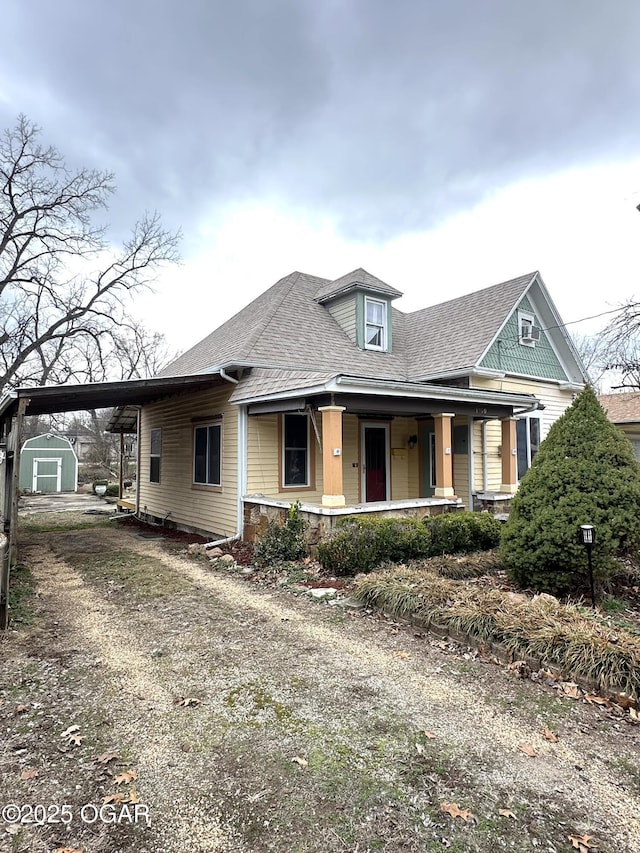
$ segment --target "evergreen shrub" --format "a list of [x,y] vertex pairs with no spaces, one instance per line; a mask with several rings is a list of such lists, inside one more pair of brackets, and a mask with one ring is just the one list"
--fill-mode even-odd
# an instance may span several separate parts
[[289,507],[284,525],[274,520],[269,521],[266,532],[255,546],[254,559],[257,565],[266,566],[275,562],[300,560],[307,555],[307,547],[304,537],[305,523],[300,513],[300,502],[295,502]]
[[443,554],[457,554],[488,550],[495,548],[499,545],[502,531],[502,523],[489,513],[469,512],[449,513],[425,518],[423,522],[430,535],[429,556],[437,556]]
[[487,514],[465,512],[447,514],[423,519],[405,518],[374,518],[346,517],[338,522],[330,537],[318,545],[318,558],[324,568],[338,575],[353,574],[370,571],[384,562],[397,563],[445,554],[466,553],[477,550],[486,550],[497,546],[500,539],[501,525],[496,519]]
[[577,539],[580,524],[593,524],[596,528],[596,541],[593,551],[594,576],[600,586],[615,567],[613,557],[640,543],[640,468],[629,442],[619,429],[609,422],[592,389],[587,387],[578,396],[570,408],[553,424],[531,467],[522,480],[513,501],[509,519],[504,529],[500,554],[510,577],[518,585],[557,595],[578,594],[588,588],[586,551]]

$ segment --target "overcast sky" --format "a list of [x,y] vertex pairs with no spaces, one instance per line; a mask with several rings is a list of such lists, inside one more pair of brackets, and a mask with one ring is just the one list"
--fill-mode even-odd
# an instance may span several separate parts
[[0,54],[0,126],[7,127],[24,112],[74,164],[114,170],[119,190],[110,211],[115,236],[122,233],[146,210],[158,210],[169,227],[182,227],[184,266],[161,279],[156,296],[137,303],[145,323],[164,332],[173,347],[188,347],[280,277],[295,269],[332,278],[361,265],[407,294],[398,307],[411,310],[539,268],[565,321],[598,313],[640,292],[640,181],[640,3],[631,0],[357,0],[2,0],[2,50]]

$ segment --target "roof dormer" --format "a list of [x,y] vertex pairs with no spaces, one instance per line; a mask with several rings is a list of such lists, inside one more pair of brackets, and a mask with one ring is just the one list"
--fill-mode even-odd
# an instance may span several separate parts
[[392,344],[392,316],[391,301],[403,294],[401,292],[360,268],[326,284],[316,295],[315,301],[324,305],[332,316],[350,338],[360,349],[390,352]]

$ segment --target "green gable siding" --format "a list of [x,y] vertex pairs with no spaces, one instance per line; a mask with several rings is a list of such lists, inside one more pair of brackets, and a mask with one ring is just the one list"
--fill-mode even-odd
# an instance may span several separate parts
[[519,344],[518,310],[535,315],[535,325],[540,327],[541,323],[528,299],[524,297],[512,313],[504,327],[482,361],[480,367],[530,376],[563,381],[569,380],[553,349],[545,331],[541,331],[540,340],[534,347]]

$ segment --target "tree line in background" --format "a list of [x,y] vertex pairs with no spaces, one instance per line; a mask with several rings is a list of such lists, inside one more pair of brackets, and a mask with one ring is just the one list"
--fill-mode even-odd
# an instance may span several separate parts
[[574,335],[573,340],[586,368],[592,384],[599,393],[603,393],[627,390],[640,390],[640,302],[629,300],[619,308],[614,317],[602,331],[594,335]]

